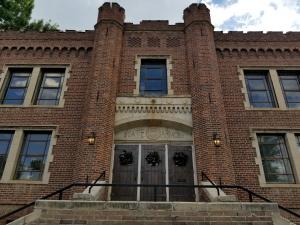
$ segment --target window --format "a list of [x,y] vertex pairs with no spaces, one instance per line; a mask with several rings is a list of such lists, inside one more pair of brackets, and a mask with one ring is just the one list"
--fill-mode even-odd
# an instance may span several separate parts
[[262,162],[265,178],[267,183],[295,183],[295,181],[290,161],[289,156],[286,145],[284,135],[262,134],[257,134],[258,141]]
[[12,131],[0,131],[0,180],[1,178],[3,173],[7,158],[11,143],[14,132]]
[[285,99],[287,107],[292,108],[300,108],[300,85],[299,81],[300,75],[300,71],[278,71],[279,76],[282,89]]
[[7,88],[3,96],[2,103],[2,104],[17,105],[22,105],[24,101],[28,86],[29,81],[31,74],[31,70],[27,70],[25,69],[23,70],[14,70],[10,71],[10,79],[8,83]]
[[244,71],[246,82],[248,93],[250,103],[252,107],[259,108],[272,108],[276,107],[275,96],[274,98],[274,93],[270,80],[269,81],[268,71]]
[[140,94],[144,96],[159,96],[168,94],[167,81],[167,75],[166,60],[164,59],[142,59],[141,62],[140,86]]
[[61,70],[47,70],[43,71],[43,74],[37,97],[35,105],[58,105],[60,99],[62,88],[64,77],[65,70]]
[[51,136],[51,132],[25,132],[23,143],[19,158],[15,175],[15,179],[20,180],[30,180],[37,181],[42,180],[44,170],[45,162],[47,157]]

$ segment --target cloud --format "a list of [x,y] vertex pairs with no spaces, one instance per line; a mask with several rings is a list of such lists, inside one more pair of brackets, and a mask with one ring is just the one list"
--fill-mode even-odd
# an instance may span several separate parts
[[214,5],[222,7],[228,6],[236,3],[237,2],[239,1],[237,0],[209,0],[208,2]]
[[298,11],[300,7],[299,1],[291,0],[238,0],[236,3],[223,7],[208,3],[211,11],[212,17],[212,21],[215,26],[217,30],[239,30],[248,31],[253,30],[270,31],[268,30],[282,31],[299,30],[300,22],[299,18],[300,14]]
[[[217,30],[240,30],[247,31],[251,30],[272,31],[291,31],[300,30],[300,0],[200,0],[210,8],[212,21],[213,24]],[[42,18],[48,20],[50,19],[59,24],[61,29],[71,29],[82,30],[93,29],[95,25],[99,6],[103,4],[104,0],[35,0],[36,6],[33,13],[33,18],[38,19]],[[199,0],[115,0],[126,9],[126,21],[131,22],[138,23],[142,20],[169,20],[171,24],[178,22],[183,22],[182,17],[183,11],[190,3],[199,2]]]

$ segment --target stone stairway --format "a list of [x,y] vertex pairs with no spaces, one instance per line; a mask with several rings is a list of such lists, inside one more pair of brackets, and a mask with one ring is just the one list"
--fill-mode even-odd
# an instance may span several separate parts
[[246,203],[234,202],[222,203],[218,202],[214,203],[208,203],[200,202],[196,203],[164,202],[159,203],[149,202],[112,202],[90,201],[44,201],[37,201],[34,212],[9,224],[12,225],[23,225],[27,224],[34,225],[57,225],[61,224],[92,225],[169,225],[255,225],[284,225],[293,224],[288,221],[281,218],[277,205],[268,203]]

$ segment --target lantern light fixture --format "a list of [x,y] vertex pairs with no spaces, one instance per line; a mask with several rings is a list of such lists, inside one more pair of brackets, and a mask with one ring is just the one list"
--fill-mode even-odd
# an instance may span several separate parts
[[87,140],[89,145],[94,145],[95,143],[95,141],[96,137],[95,132],[90,132],[92,133],[88,136]]
[[216,147],[220,147],[221,145],[221,141],[219,135],[217,133],[213,133],[213,142]]

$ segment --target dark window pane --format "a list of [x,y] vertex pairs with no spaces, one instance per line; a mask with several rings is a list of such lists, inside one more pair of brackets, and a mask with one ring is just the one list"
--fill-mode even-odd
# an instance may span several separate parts
[[59,90],[57,89],[43,89],[40,97],[40,100],[54,100],[58,99]]
[[251,92],[251,98],[253,102],[269,102],[269,96],[267,92],[263,91],[255,91]]
[[161,68],[146,68],[144,69],[145,75],[144,75],[147,80],[147,78],[154,79],[163,79],[164,77],[164,72],[165,72],[163,67],[159,67]]
[[20,87],[25,88],[27,85],[28,77],[13,77],[11,81],[11,83],[10,87]]
[[265,144],[267,145],[262,145],[261,148],[261,153],[263,157],[281,157],[282,155],[281,149],[279,145],[275,144]]
[[44,87],[54,87],[59,88],[60,86],[61,81],[61,77],[47,77],[45,80]]
[[47,142],[39,142],[35,141],[37,142],[30,142],[28,145],[28,150],[27,154],[32,155],[43,155],[45,150],[47,146]]
[[10,140],[13,134],[13,132],[0,132],[0,140]]
[[1,178],[3,173],[7,158],[11,143],[13,135],[13,132],[11,131],[1,131],[0,134],[0,180]]
[[3,174],[4,170],[4,168],[6,163],[7,155],[1,155],[0,153],[0,180]]
[[300,102],[300,92],[292,92],[286,91],[285,94],[286,94],[286,98],[289,103],[291,102],[291,103],[295,102],[297,102],[295,103]]
[[23,157],[22,160],[22,164],[20,164],[20,166],[19,170],[24,171],[28,171],[37,170],[39,171],[43,169],[43,165],[44,161],[43,157]]
[[6,100],[23,100],[24,98],[25,89],[21,88],[22,89],[18,88],[16,89],[9,89],[7,92],[6,96]]
[[249,79],[248,81],[249,89],[252,90],[265,90],[266,88],[264,80],[260,79],[262,80],[257,80]]
[[167,79],[166,64],[165,60],[157,60],[157,61],[156,65],[155,62],[156,60],[142,60],[140,79],[140,93],[143,95],[148,95],[152,96],[153,95],[157,96],[167,94]]
[[252,103],[252,106],[256,108],[272,108],[273,106],[273,104],[271,103]]
[[38,103],[38,105],[57,105],[58,104],[58,100],[39,100]]
[[50,137],[51,134],[49,132],[45,133],[41,133],[43,132],[39,133],[32,133],[28,136],[30,136],[30,141],[48,141]]
[[155,91],[155,90],[159,91],[163,89],[163,85],[162,87],[163,83],[162,80],[147,80],[145,90],[149,91],[151,90]]
[[16,179],[21,180],[28,180],[37,181],[42,179],[42,173],[40,172],[27,172],[19,171],[21,172],[17,172],[16,177]]
[[283,85],[284,90],[299,90],[298,80],[296,79],[292,79],[284,80],[286,79],[281,79],[282,87]]
[[300,108],[300,103],[288,103],[288,107],[291,108]]
[[6,152],[10,144],[10,142],[8,141],[0,141],[0,156],[2,154],[6,154]]

